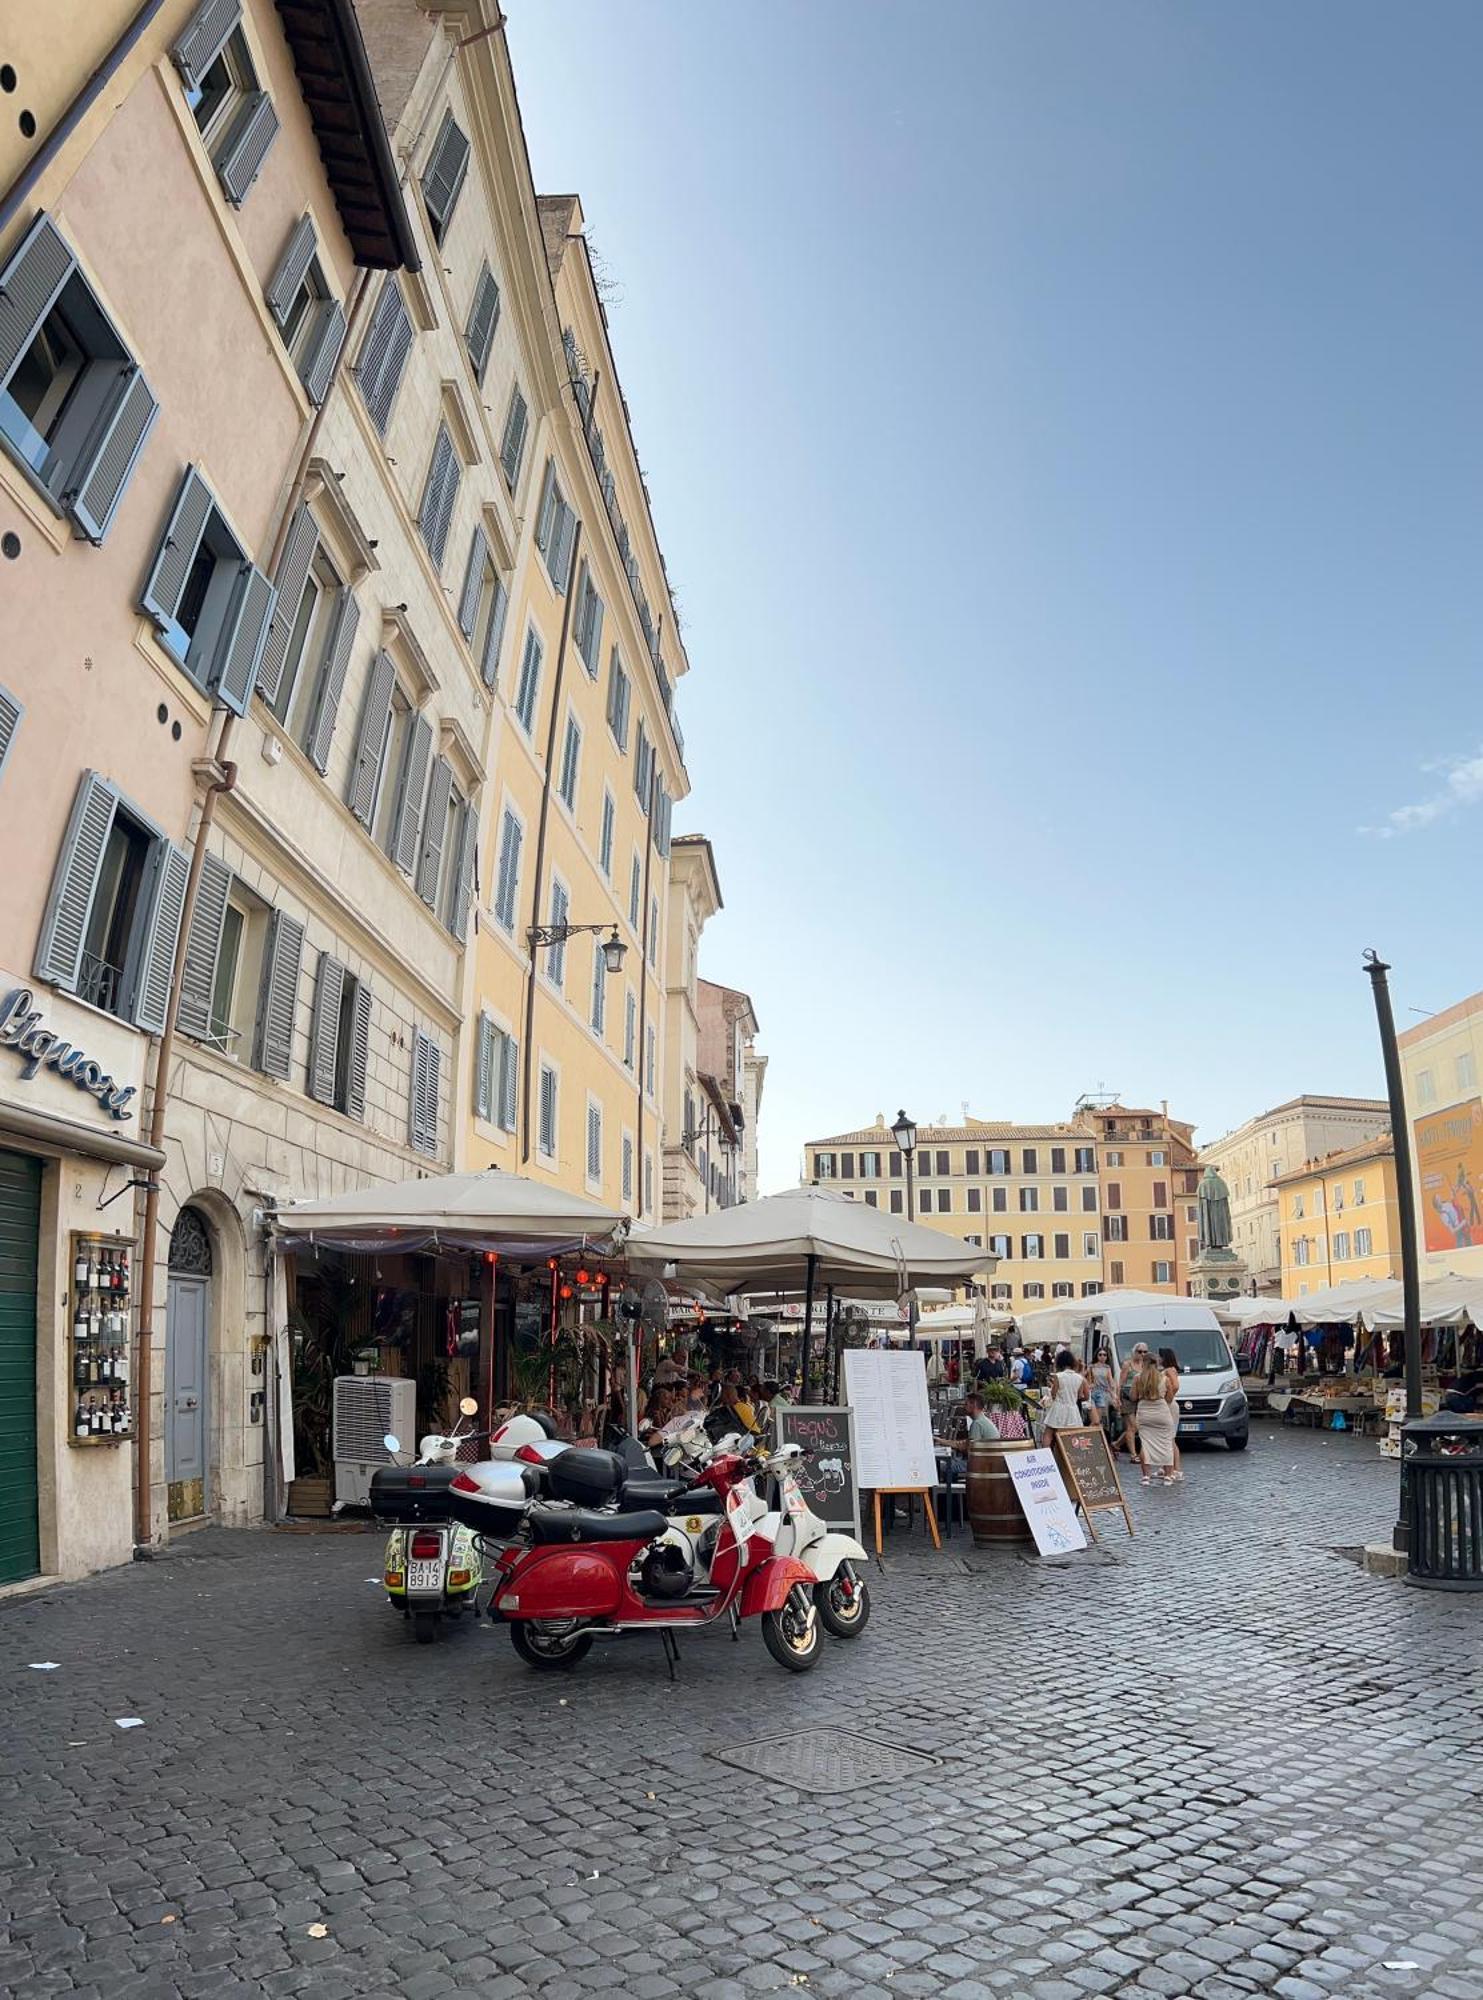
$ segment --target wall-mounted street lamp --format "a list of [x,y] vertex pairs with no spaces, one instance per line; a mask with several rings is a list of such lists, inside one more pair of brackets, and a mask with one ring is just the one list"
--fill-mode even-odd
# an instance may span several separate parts
[[530,927],[526,934],[528,945],[533,952],[538,948],[562,947],[573,935],[598,933],[610,928],[610,934],[601,947],[606,971],[613,974],[621,971],[628,947],[619,936],[616,927],[605,922],[595,923],[565,923]]

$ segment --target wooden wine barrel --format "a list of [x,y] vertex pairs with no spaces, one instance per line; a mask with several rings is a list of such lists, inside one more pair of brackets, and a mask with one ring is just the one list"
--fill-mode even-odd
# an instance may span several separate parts
[[1030,1531],[1014,1490],[1007,1464],[1008,1455],[1034,1449],[1034,1439],[973,1442],[968,1448],[967,1493],[967,1514],[975,1546],[990,1547],[1031,1541]]

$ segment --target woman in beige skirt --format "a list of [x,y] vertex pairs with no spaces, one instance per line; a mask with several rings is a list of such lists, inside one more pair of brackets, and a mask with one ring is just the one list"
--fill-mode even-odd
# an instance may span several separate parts
[[1173,1409],[1171,1384],[1163,1368],[1150,1357],[1141,1368],[1133,1383],[1136,1405],[1137,1436],[1142,1457],[1142,1484],[1152,1484],[1152,1474],[1159,1472],[1163,1485],[1173,1485],[1177,1420]]

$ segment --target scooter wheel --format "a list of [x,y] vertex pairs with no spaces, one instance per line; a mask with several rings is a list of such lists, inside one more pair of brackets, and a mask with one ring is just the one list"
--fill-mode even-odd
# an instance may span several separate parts
[[849,1565],[843,1565],[834,1577],[817,1585],[814,1594],[820,1620],[828,1632],[838,1638],[851,1638],[863,1631],[870,1617],[870,1602],[867,1584],[857,1577]]
[[429,1644],[434,1642],[438,1635],[438,1618],[436,1613],[431,1611],[420,1611],[412,1614],[412,1622],[415,1639],[420,1644]]
[[546,1670],[569,1670],[585,1657],[593,1643],[592,1636],[574,1627],[545,1627],[520,1620],[509,1625],[512,1642],[517,1653],[529,1667]]
[[805,1672],[813,1666],[822,1647],[823,1631],[812,1597],[795,1588],[781,1610],[762,1614],[761,1622],[764,1641],[773,1658],[782,1666],[793,1672]]

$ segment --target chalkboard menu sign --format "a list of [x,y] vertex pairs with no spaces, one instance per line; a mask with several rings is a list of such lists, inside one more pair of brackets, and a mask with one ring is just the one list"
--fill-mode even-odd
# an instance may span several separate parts
[[810,1508],[833,1530],[850,1533],[858,1540],[860,1524],[853,1411],[847,1407],[790,1406],[775,1411],[777,1445],[799,1444],[809,1455],[795,1475]]
[[1089,1516],[1098,1509],[1115,1508],[1122,1510],[1130,1536],[1133,1528],[1104,1430],[1097,1425],[1078,1429],[1054,1429],[1051,1434],[1063,1473],[1095,1539],[1095,1528]]

